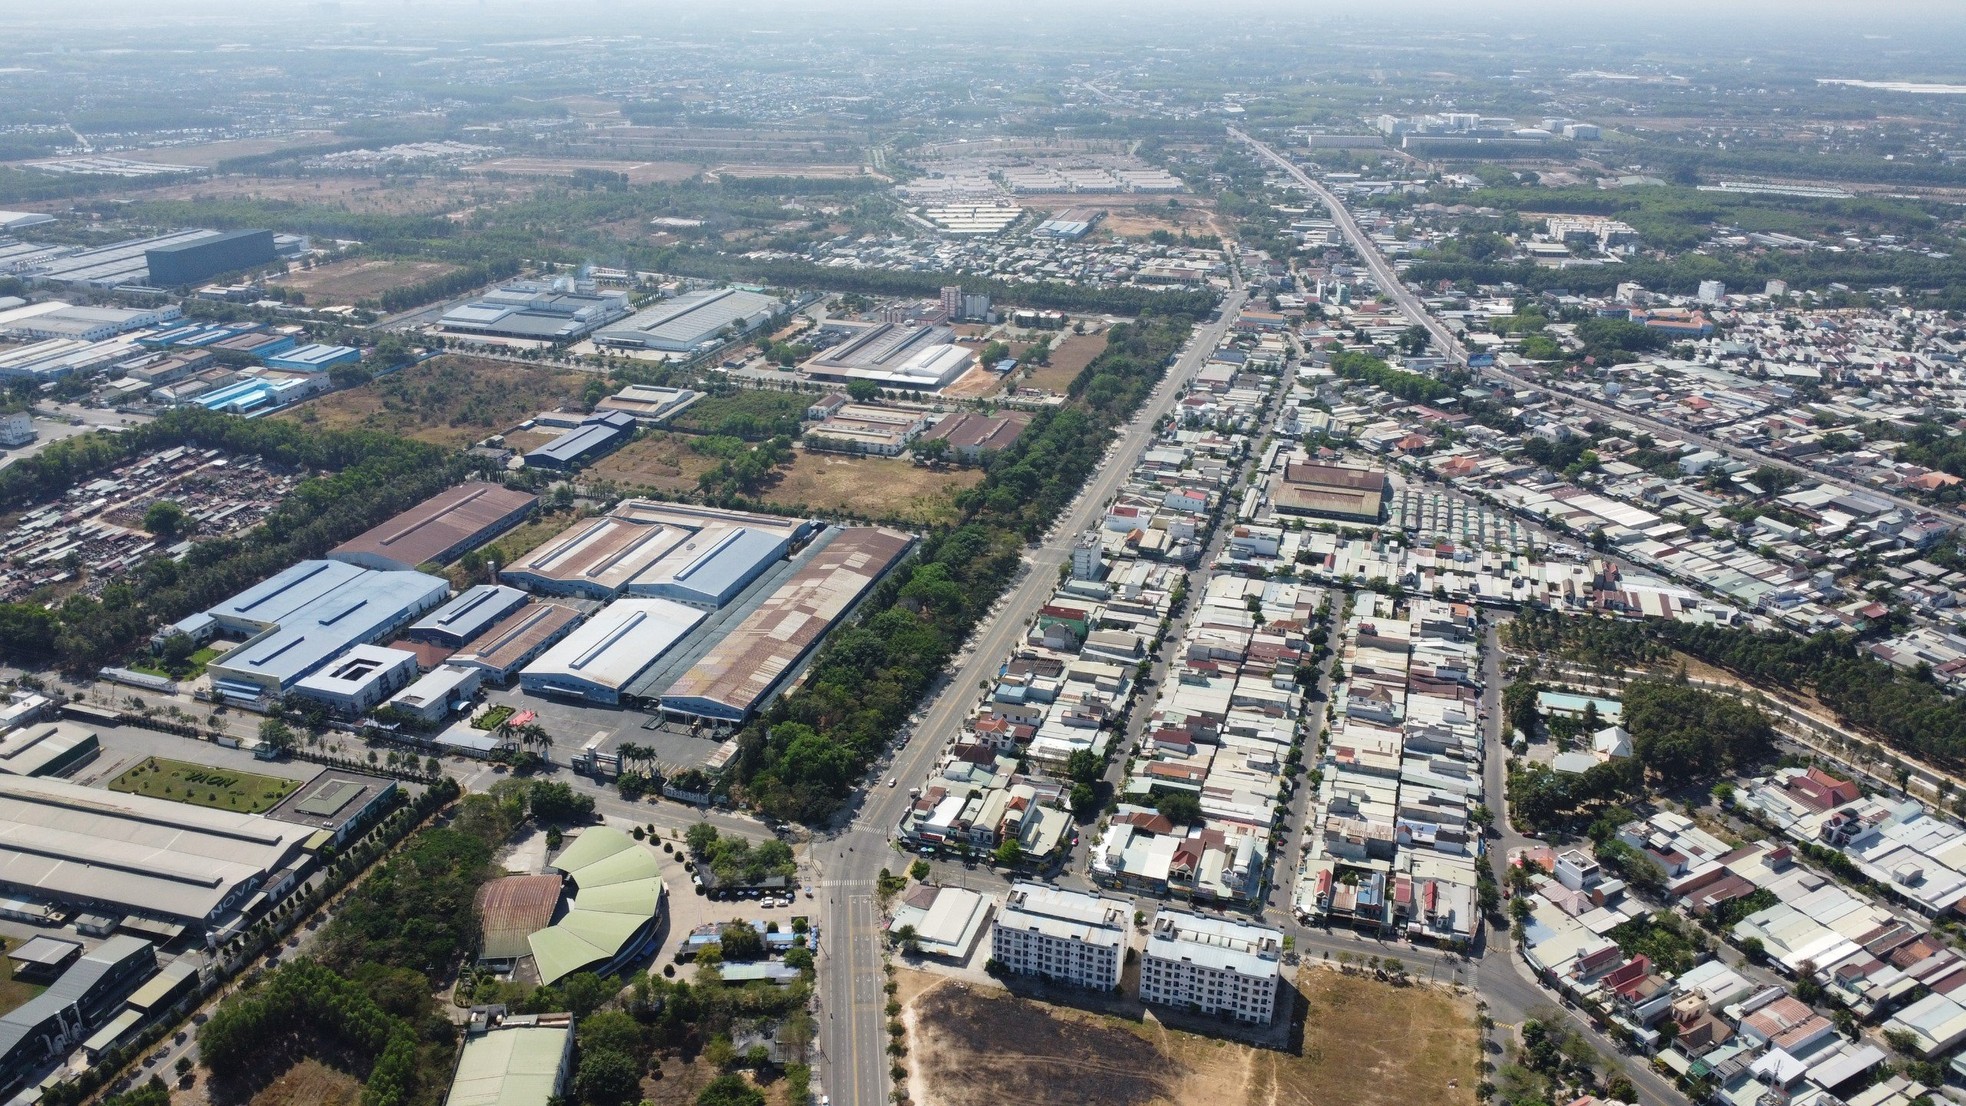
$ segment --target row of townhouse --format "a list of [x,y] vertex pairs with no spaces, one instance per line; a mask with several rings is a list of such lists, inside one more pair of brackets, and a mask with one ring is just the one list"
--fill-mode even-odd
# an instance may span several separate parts
[[1009,890],[991,925],[991,957],[1003,970],[1093,990],[1119,991],[1130,950],[1139,953],[1139,997],[1146,1003],[1260,1024],[1273,1020],[1281,975],[1282,932],[1248,922],[1161,906],[1137,943],[1133,902],[1094,892],[1080,892],[1032,882],[1018,882]]
[[1478,871],[1482,846],[1474,809],[1483,803],[1478,642],[1474,611],[1468,605],[1422,597],[1403,602],[1363,591],[1340,629],[1337,650],[1343,676],[1332,697],[1333,722],[1318,764],[1318,787],[1303,844],[1303,860],[1292,907],[1305,922],[1320,920],[1452,945],[1469,945],[1478,931]]
[[[1097,528],[1075,539],[1068,574],[1042,606],[928,779],[911,791],[912,801],[897,828],[897,837],[916,849],[991,852],[1014,840],[1024,860],[1044,869],[1073,845],[1068,768],[1075,756],[1088,753],[1103,763],[1123,735],[1141,664],[1147,661],[1172,610],[1184,572],[1206,545],[1244,458],[1269,378],[1240,367],[1224,392],[1207,394],[1239,411],[1220,425],[1191,426],[1169,419],[1140,456]],[[1171,880],[1138,887],[1163,893],[1174,889],[1213,899],[1251,900],[1259,893],[1267,849],[1248,842],[1265,831],[1282,766],[1273,749],[1233,771],[1227,758],[1213,776],[1205,763],[1167,786],[1196,792],[1209,819],[1196,832],[1196,863],[1168,863]],[[1276,722],[1296,704],[1268,675],[1281,668],[1291,675],[1302,646],[1302,628],[1267,635],[1257,653],[1269,667],[1239,690],[1231,678],[1208,734],[1211,745],[1272,745],[1279,727],[1287,749],[1289,725]],[[1210,621],[1203,654],[1248,651],[1233,641],[1253,617],[1238,597],[1235,617]],[[1287,624],[1293,611],[1271,612]]]
[[[1304,699],[1301,685],[1324,591],[1295,583],[1216,574],[1197,598],[1132,756],[1132,771],[1122,784],[1118,808],[1102,828],[1090,862],[1092,877],[1105,886],[1207,901],[1260,902],[1281,819],[1286,766],[1303,720]],[[1173,796],[1192,796],[1196,819],[1179,823],[1161,811]]]

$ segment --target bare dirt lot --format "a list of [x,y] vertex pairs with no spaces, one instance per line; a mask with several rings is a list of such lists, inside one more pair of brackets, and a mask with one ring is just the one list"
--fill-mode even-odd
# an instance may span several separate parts
[[983,480],[981,469],[929,469],[907,459],[813,452],[798,448],[792,465],[780,470],[763,497],[767,502],[819,511],[850,511],[863,517],[927,525],[955,520],[954,494]]
[[1034,367],[1028,378],[1020,381],[1020,386],[1041,389],[1063,394],[1078,375],[1105,347],[1106,340],[1103,334],[1068,334],[1059,339],[1052,348],[1048,365]]
[[1002,387],[1003,379],[981,365],[972,367],[945,388],[942,393],[946,397],[961,399],[973,399],[996,394]]
[[473,172],[499,172],[519,175],[542,176],[571,176],[582,169],[626,174],[631,185],[681,181],[696,176],[700,170],[696,165],[670,161],[619,161],[604,159],[524,157],[517,156],[494,159],[473,165]]
[[[255,1093],[249,1100],[249,1106],[353,1106],[361,1100],[362,1083],[356,1076],[330,1067],[315,1058],[302,1060]],[[172,1097],[173,1106],[194,1106],[212,1101],[208,1094],[205,1079],[201,1076],[194,1088],[174,1091]]]
[[1466,1001],[1441,990],[1397,986],[1312,967],[1300,972],[1302,1045],[1294,1054],[1168,1029],[1151,1016],[1137,1021],[1037,1003],[943,977],[901,972],[912,1098],[925,1106],[986,1106],[1013,1101],[1033,1106],[1239,1106],[1473,1106],[1477,1043],[1472,1009]]
[[375,298],[390,290],[456,272],[457,266],[445,262],[362,258],[352,258],[305,270],[295,269],[279,280],[280,284],[305,294],[307,304],[315,306],[352,305],[362,300]]
[[304,403],[279,416],[330,429],[367,429],[399,434],[446,447],[474,442],[574,398],[592,377],[576,371],[534,368],[512,363],[458,356],[439,357],[355,388],[347,389]]

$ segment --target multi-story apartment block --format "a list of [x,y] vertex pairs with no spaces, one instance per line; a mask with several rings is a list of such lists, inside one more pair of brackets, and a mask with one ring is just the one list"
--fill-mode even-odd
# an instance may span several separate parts
[[992,932],[993,957],[1008,970],[1085,987],[1111,990],[1119,984],[1132,905],[1124,900],[1021,881],[1013,886],[994,922]]
[[1141,964],[1140,989],[1142,1001],[1210,1013],[1223,1012],[1245,1022],[1269,1023],[1274,1015],[1280,968],[1282,932],[1248,923],[1163,908],[1157,913]]

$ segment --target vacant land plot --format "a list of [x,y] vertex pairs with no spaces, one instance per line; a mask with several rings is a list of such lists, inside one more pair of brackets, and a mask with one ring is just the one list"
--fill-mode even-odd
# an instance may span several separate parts
[[356,388],[342,390],[307,402],[280,416],[333,429],[361,428],[393,433],[444,446],[464,445],[575,399],[594,376],[576,371],[529,367],[515,363],[458,356],[438,357]]
[[751,165],[721,165],[711,171],[715,176],[743,179],[781,177],[791,177],[825,179],[849,179],[863,175],[864,169],[859,165]]
[[283,137],[240,139],[143,150],[118,152],[115,156],[129,160],[149,163],[195,165],[209,168],[226,159],[261,155],[298,146],[320,145],[334,140],[330,131],[300,133]]
[[1169,1029],[1150,1014],[1142,1022],[1047,1005],[948,979],[906,980],[904,1021],[909,1028],[910,1097],[926,1106],[987,1106],[1011,1100],[1033,1106],[1080,1106],[1084,1103],[1158,1106],[1473,1106],[1477,1043],[1471,1007],[1446,992],[1415,986],[1401,987],[1309,967],[1300,976],[1303,1046],[1295,1054]]
[[[1184,232],[1195,235],[1223,235],[1225,223],[1216,216],[1211,201],[1190,195],[1106,194],[1079,193],[1075,194],[1030,194],[1018,196],[1023,207],[1052,212],[1076,207],[1101,209],[1105,214],[1090,233],[1094,237],[1111,234],[1127,237],[1145,237],[1159,229],[1178,236]],[[1170,198],[1176,206],[1169,206]]]
[[973,469],[929,469],[906,459],[810,451],[796,448],[793,463],[778,472],[762,497],[769,503],[819,512],[849,512],[860,517],[922,525],[945,523],[956,520],[955,494],[982,481],[983,472]]
[[701,399],[671,421],[673,428],[690,432],[731,436],[756,441],[779,435],[796,436],[801,430],[805,412],[812,398],[801,394],[750,389],[724,395],[711,395]]
[[1071,334],[1061,338],[1051,350],[1048,365],[1033,367],[1030,377],[1022,382],[1021,386],[1042,389],[1063,395],[1082,370],[1105,348],[1106,340],[1103,335],[1089,334]]
[[297,781],[150,756],[117,777],[107,785],[114,791],[138,794],[224,810],[257,814],[274,806],[299,786]]
[[312,1058],[302,1060],[256,1093],[250,1100],[250,1106],[354,1106],[361,1098],[362,1082],[354,1076],[330,1067]]
[[443,262],[371,258],[352,258],[305,270],[293,270],[279,280],[279,284],[305,294],[307,304],[315,306],[351,305],[363,300],[374,299],[389,291],[456,272],[457,266]]
[[658,491],[672,494],[696,491],[698,478],[718,464],[717,458],[696,452],[691,448],[692,436],[654,432],[623,447],[595,464],[590,471],[594,478],[614,481],[624,489]]
[[570,177],[583,170],[625,174],[631,184],[665,183],[690,179],[700,172],[698,166],[676,161],[619,161],[595,158],[504,157],[479,163],[472,167],[473,172],[494,172],[530,176]]
[[211,200],[240,199],[289,202],[333,208],[356,213],[400,215],[454,212],[481,203],[530,195],[535,186],[529,182],[496,182],[458,178],[401,177],[395,178],[309,176],[304,178],[221,177],[141,190],[137,197],[144,200]]
[[24,939],[0,937],[0,1014],[4,1014],[21,1006],[44,990],[42,986],[16,981],[13,976],[13,962],[3,956],[24,943]]

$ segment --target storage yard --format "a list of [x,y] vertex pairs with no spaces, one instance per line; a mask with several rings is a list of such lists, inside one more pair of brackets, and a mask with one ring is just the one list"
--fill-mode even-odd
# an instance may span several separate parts
[[44,588],[93,594],[147,557],[175,543],[177,535],[156,535],[144,529],[145,515],[154,504],[168,500],[184,510],[187,530],[206,538],[238,534],[258,524],[307,473],[279,470],[255,457],[231,457],[220,450],[176,447],[143,456],[69,491],[62,498],[15,515],[0,543],[0,601],[16,601]]

